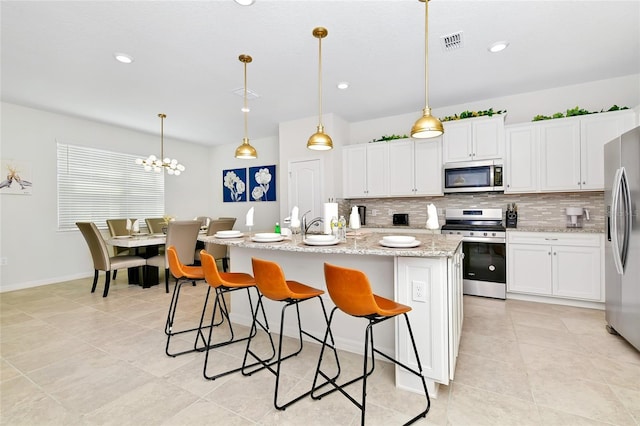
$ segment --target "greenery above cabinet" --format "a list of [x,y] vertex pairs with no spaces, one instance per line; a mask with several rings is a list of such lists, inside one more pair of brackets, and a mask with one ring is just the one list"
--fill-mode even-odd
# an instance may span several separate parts
[[539,115],[534,116],[532,120],[533,122],[554,119],[584,115],[615,111],[628,110],[629,108],[625,106],[620,108],[618,105],[614,105],[606,111],[604,110],[591,112],[577,106],[574,108],[566,110],[566,116],[564,113],[560,112],[555,113],[551,116]]

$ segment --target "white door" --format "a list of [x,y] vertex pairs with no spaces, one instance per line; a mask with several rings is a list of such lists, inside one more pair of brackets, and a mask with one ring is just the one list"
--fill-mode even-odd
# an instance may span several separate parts
[[322,215],[322,190],[321,167],[319,159],[295,161],[289,162],[289,186],[288,190],[289,196],[289,202],[288,211],[290,212],[293,206],[298,206],[300,216],[311,209],[311,211],[306,218],[314,218]]

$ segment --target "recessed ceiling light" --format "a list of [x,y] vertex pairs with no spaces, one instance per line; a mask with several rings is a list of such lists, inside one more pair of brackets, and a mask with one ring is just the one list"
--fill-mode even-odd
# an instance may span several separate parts
[[488,47],[488,50],[493,53],[496,53],[501,51],[505,49],[510,45],[507,41],[499,41],[492,44]]
[[133,57],[127,54],[121,53],[114,53],[114,56],[116,60],[122,63],[129,64],[133,62],[134,61]]
[[253,4],[255,0],[235,0],[236,3],[243,6],[248,6]]
[[340,82],[337,84],[337,88],[341,90],[345,90],[349,87],[349,83],[347,82]]

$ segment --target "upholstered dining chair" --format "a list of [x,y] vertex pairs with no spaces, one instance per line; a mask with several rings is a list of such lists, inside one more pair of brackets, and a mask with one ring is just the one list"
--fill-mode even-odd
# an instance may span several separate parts
[[[126,229],[126,225],[127,219],[107,219],[106,222],[111,237],[127,235],[129,234],[129,230]],[[113,246],[113,251],[115,256],[123,255],[127,255],[131,254],[129,248],[123,247]],[[112,274],[112,278],[116,280],[117,270],[113,270]]]
[[[228,272],[229,270],[228,246],[210,243],[205,243],[204,247],[207,252],[213,256],[216,261],[220,260],[222,264],[222,272]],[[220,218],[218,219],[211,220],[207,231],[207,236],[213,236],[216,232],[226,230],[232,230],[237,218]],[[196,249],[195,256],[195,261],[201,261],[200,256],[200,250]]]
[[159,234],[163,232],[163,228],[167,226],[167,224],[164,218],[146,218],[145,221],[149,233],[154,234]]
[[[190,265],[194,264],[195,250],[198,234],[200,227],[200,221],[192,220],[187,220],[183,221],[170,221],[167,228],[166,240],[165,247],[174,246],[177,252],[180,262],[184,265]],[[166,292],[169,293],[169,283],[170,275],[168,259],[165,252],[147,259],[147,265],[165,269],[165,280]]]
[[146,265],[146,260],[140,256],[124,255],[110,257],[108,247],[96,225],[92,222],[76,222],[76,224],[88,244],[92,257],[94,265],[94,278],[91,291],[93,293],[96,289],[99,271],[105,271],[105,285],[103,293],[103,297],[107,297],[109,290],[111,275],[111,271],[118,269],[137,267]]

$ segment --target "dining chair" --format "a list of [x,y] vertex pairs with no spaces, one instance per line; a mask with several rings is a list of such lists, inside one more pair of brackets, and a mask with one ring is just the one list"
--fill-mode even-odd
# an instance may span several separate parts
[[[106,222],[111,237],[129,235],[129,230],[126,229],[126,225],[127,219],[107,219]],[[123,255],[127,255],[131,254],[130,249],[126,247],[113,246],[113,251],[115,256]],[[113,270],[112,274],[112,278],[116,280],[117,270]]]
[[168,226],[164,218],[146,218],[145,221],[148,230],[150,234],[158,234],[163,233],[163,228]]
[[[170,221],[167,228],[166,240],[165,247],[175,246],[180,262],[185,265],[194,265],[195,250],[199,229],[200,231],[200,222],[195,220],[187,220],[183,221]],[[166,292],[169,293],[169,283],[170,275],[168,258],[166,252],[151,257],[147,259],[147,265],[165,269],[165,280]]]
[[[222,268],[223,272],[229,272],[229,264],[228,247],[225,245],[210,243],[205,243],[204,249],[215,258],[216,261],[220,260],[222,264]],[[215,235],[216,232],[226,230],[232,230],[237,218],[218,218],[220,219],[215,219],[210,222],[207,232],[207,236]],[[196,261],[201,261],[200,256],[200,250],[196,249],[195,256]]]
[[139,256],[125,255],[113,256],[109,256],[108,246],[94,222],[76,222],[76,224],[88,244],[92,257],[94,265],[94,278],[91,291],[93,293],[96,289],[99,271],[105,271],[105,284],[103,297],[107,297],[111,279],[111,271],[118,269],[138,267],[146,265],[146,260]]

